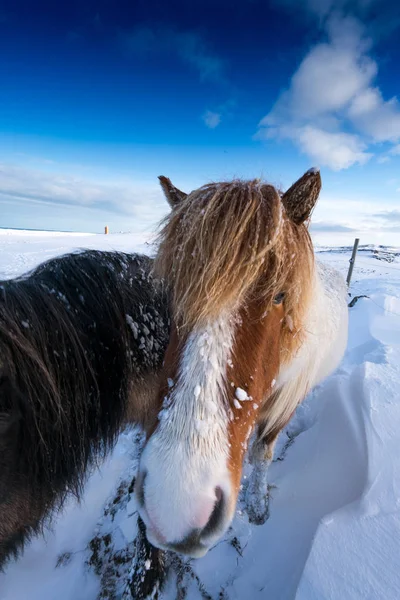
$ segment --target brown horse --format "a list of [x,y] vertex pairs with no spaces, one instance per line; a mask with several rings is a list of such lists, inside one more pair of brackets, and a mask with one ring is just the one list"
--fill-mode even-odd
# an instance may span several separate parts
[[22,278],[0,282],[0,569],[7,557],[18,552],[29,537],[40,529],[45,521],[63,502],[68,492],[74,492],[79,498],[90,465],[111,448],[122,427],[128,422],[140,423],[145,427],[155,407],[158,389],[157,375],[161,368],[169,333],[168,301],[162,287],[155,284],[150,274],[152,262],[148,257],[112,252],[87,251],[54,259],[40,266],[30,274]]
[[173,322],[159,393],[159,414],[151,429],[141,460],[136,486],[141,515],[146,525],[148,539],[153,545],[197,557],[204,555],[226,530],[234,515],[244,457],[251,434],[256,428],[257,434],[252,453],[254,468],[247,495],[251,519],[261,523],[267,515],[266,472],[278,434],[290,419],[298,404],[312,387],[336,368],[345,349],[347,337],[346,285],[337,272],[316,263],[308,228],[308,221],[320,192],[320,173],[311,169],[284,194],[259,180],[212,183],[185,195],[162,176],[161,185],[173,210],[164,223],[155,264],[156,273],[169,282]]

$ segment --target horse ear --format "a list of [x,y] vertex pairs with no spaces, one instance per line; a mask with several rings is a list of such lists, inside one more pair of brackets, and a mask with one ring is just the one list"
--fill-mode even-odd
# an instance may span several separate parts
[[159,176],[159,180],[167,200],[171,207],[173,208],[188,196],[188,195],[177,188],[171,183],[170,179],[164,176]]
[[300,225],[309,218],[318,199],[322,184],[319,170],[314,168],[309,170],[284,193],[282,197],[282,202],[290,219],[296,224]]

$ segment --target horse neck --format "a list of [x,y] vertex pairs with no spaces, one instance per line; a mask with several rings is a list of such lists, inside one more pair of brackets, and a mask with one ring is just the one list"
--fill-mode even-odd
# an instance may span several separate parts
[[281,368],[278,379],[278,384],[289,386],[289,382],[303,382],[298,386],[302,396],[333,371],[341,360],[347,340],[347,291],[344,280],[336,270],[316,260],[312,283],[311,303],[304,320],[303,333],[304,342],[291,362]]
[[334,371],[339,364],[344,353],[347,343],[348,325],[347,288],[343,277],[337,270],[321,262],[317,262],[316,267],[316,276],[318,280],[319,290],[319,313],[318,318],[314,323],[314,330],[319,338],[322,351],[319,356],[318,369],[316,375],[317,383]]

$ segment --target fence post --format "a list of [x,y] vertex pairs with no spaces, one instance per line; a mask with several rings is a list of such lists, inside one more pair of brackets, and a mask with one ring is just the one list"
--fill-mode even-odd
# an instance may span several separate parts
[[107,225],[105,227],[104,233],[107,234],[109,233],[109,229]]
[[346,282],[348,287],[350,284],[351,279],[353,271],[356,255],[359,243],[359,238],[356,238],[354,244],[351,258],[349,262],[350,262],[350,264],[349,268]]

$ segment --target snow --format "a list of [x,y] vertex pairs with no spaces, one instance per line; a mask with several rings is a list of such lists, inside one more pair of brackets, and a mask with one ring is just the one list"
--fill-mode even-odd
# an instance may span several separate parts
[[127,314],[126,317],[127,324],[128,324],[133,334],[135,339],[139,338],[138,337],[138,333],[139,329],[138,324],[133,320],[132,316]]
[[250,399],[246,391],[241,388],[237,387],[239,388],[236,388],[235,393],[236,398],[240,401],[246,401]]
[[[400,455],[399,451],[400,407],[400,250],[392,248],[361,247],[357,255],[351,288],[352,296],[368,295],[350,308],[349,339],[346,354],[338,370],[309,395],[279,438],[274,460],[268,471],[269,493],[269,520],[258,526],[249,524],[244,499],[252,466],[246,463],[236,515],[232,527],[221,541],[203,558],[189,562],[174,560],[160,599],[167,600],[183,597],[182,590],[186,588],[188,600],[207,597],[214,599],[333,600],[398,600],[400,583]],[[11,561],[0,576],[0,600],[96,600],[102,589],[104,598],[130,598],[126,585],[134,553],[133,544],[137,531],[135,498],[128,488],[136,470],[140,438],[134,430],[122,434],[112,455],[90,475],[82,503],[78,504],[71,498],[43,537],[34,538],[18,561]],[[0,230],[0,278],[18,276],[50,257],[79,248],[89,248],[149,251],[144,239],[122,234],[104,236]],[[318,257],[346,274],[352,248],[319,247]],[[113,555],[127,558],[118,570],[118,577],[109,575]],[[93,543],[96,539],[100,545],[98,567],[93,567]],[[155,561],[146,556],[142,569],[150,573]],[[116,595],[106,595],[104,589],[113,589]]]
[[148,254],[151,249],[152,235],[148,234],[111,234],[107,235],[75,233],[27,231],[0,229],[0,279],[7,279],[26,272],[45,260],[64,254],[73,250],[86,249],[111,250],[118,250],[127,252],[136,251]]
[[[100,470],[96,470],[88,480],[84,501],[79,505],[71,498],[61,513],[54,520],[51,530],[47,531],[44,537],[35,538],[21,557],[8,565],[4,575],[0,574],[0,600],[25,600],[29,590],[29,598],[35,600],[40,598],[44,600],[85,600],[97,598],[99,590],[99,582],[96,576],[86,568],[84,560],[86,547],[96,531],[96,527],[103,510],[103,506],[114,491],[119,478],[129,466],[129,437],[123,434],[111,457],[104,462]],[[71,559],[64,565],[56,567],[58,559],[66,553],[71,554]]]

